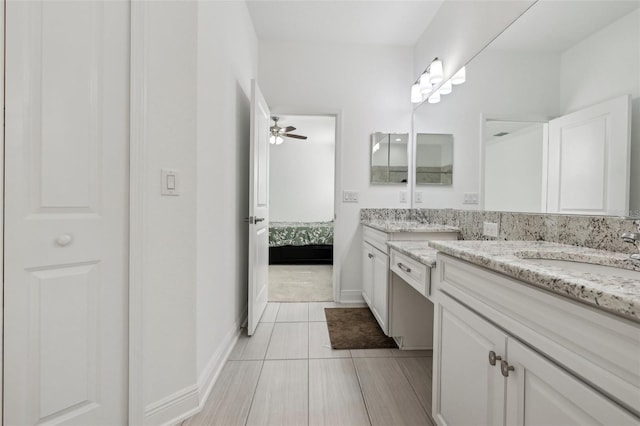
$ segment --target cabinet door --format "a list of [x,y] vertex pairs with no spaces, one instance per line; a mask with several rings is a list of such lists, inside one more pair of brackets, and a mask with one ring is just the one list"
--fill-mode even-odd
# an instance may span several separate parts
[[513,366],[514,370],[509,372],[507,383],[507,397],[506,424],[511,425],[561,425],[565,426],[576,425],[640,425],[640,419],[631,414],[594,389],[526,346],[509,337],[507,348],[509,365]]
[[373,255],[373,302],[372,310],[378,321],[384,333],[388,335],[388,292],[389,287],[388,283],[389,271],[389,256],[374,248]]
[[372,299],[373,291],[373,248],[367,243],[363,243],[362,270],[362,295],[366,303],[372,308],[373,302],[373,297]]
[[435,307],[435,323],[434,380],[433,417],[439,425],[502,425],[504,420],[505,377],[501,376],[499,359],[493,367],[489,362],[489,355],[492,350],[497,356],[504,357],[507,336],[491,324],[441,292]]

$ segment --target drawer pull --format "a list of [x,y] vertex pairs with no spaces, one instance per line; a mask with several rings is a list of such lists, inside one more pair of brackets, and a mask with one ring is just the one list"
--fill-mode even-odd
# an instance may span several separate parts
[[509,375],[509,371],[514,371],[515,369],[514,367],[509,365],[507,361],[503,360],[501,362],[501,372],[504,377],[508,377]]
[[368,253],[368,258],[371,259],[375,256],[371,253]]
[[402,270],[407,273],[411,273],[411,268],[410,268],[405,265],[401,263],[398,263],[397,266]]
[[490,351],[489,354],[489,363],[491,366],[495,366],[496,365],[496,361],[498,361],[502,360],[501,356],[495,355],[497,354],[493,351]]

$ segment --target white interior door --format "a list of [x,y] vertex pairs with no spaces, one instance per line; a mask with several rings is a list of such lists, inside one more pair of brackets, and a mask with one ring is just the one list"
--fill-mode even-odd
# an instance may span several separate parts
[[611,215],[628,215],[629,205],[630,163],[630,95],[625,95],[614,99],[561,117],[549,122],[549,131],[547,212],[552,213]]
[[269,142],[270,110],[255,80],[252,80],[251,113],[250,167],[249,216],[249,271],[248,300],[248,335],[253,334],[268,302],[268,264],[269,252],[268,248],[269,228],[268,206],[269,172]]
[[65,425],[123,425],[127,423],[128,377],[127,367],[128,349],[128,209],[129,1],[37,1],[6,1],[6,89],[5,290],[4,425],[60,424]]

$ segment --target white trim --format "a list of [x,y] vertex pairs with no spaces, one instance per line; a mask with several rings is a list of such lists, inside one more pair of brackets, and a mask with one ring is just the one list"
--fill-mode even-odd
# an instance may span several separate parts
[[158,401],[152,403],[146,406],[144,412],[145,425],[164,425],[168,426],[177,424],[186,412],[190,412],[198,407],[198,386],[193,384],[174,393]]
[[342,290],[340,294],[340,298],[336,301],[343,304],[361,304],[365,303],[364,299],[362,296],[362,290]]
[[[4,189],[3,190],[3,195],[0,201],[0,238],[2,242],[0,245],[0,258],[3,260],[0,263],[0,362],[2,366],[0,369],[0,383],[4,382],[4,313],[3,311],[4,301],[3,297],[4,293],[4,247],[5,243],[4,236]],[[4,51],[5,41],[4,36],[5,32],[4,25],[5,19],[4,14],[6,1],[3,0],[0,10],[0,72],[4,80],[0,86],[0,99],[1,97],[4,111],[5,105],[4,82],[5,71],[4,66],[4,60],[5,56]],[[0,133],[0,188],[4,188],[4,145],[5,147],[4,134],[4,113],[0,115],[0,124],[3,130]],[[4,395],[3,390],[4,386],[0,386],[0,425],[4,416],[3,407]]]
[[145,38],[146,28],[145,24],[146,2],[132,0],[130,22],[131,45],[130,60],[130,191],[129,266],[129,425],[143,425],[145,413],[143,396],[143,255],[144,179],[144,162],[146,146],[146,53]]
[[[334,231],[333,260],[333,293],[334,301],[338,302],[342,301],[341,269],[342,251],[341,245],[335,243],[341,240],[337,237],[342,235],[342,223],[343,225],[342,215],[342,158],[343,110],[338,108],[332,108],[286,107],[274,107],[271,114],[286,115],[335,116],[335,136],[334,185],[334,210],[335,214]],[[360,294],[359,302],[363,301]]]

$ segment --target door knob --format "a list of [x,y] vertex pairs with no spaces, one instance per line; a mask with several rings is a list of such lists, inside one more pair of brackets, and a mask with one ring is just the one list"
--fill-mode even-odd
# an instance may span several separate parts
[[59,236],[58,236],[55,241],[57,245],[63,247],[68,245],[72,242],[73,238],[70,234],[63,234]]
[[263,221],[266,219],[257,217],[255,219],[255,223],[258,223]]

